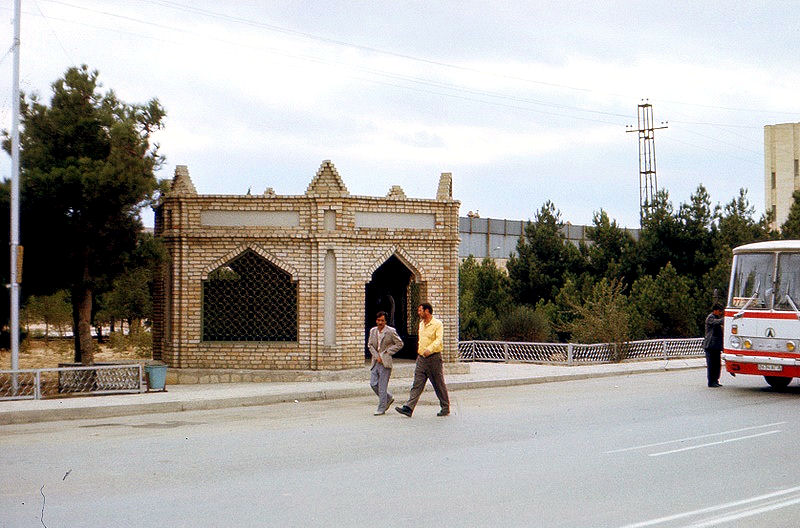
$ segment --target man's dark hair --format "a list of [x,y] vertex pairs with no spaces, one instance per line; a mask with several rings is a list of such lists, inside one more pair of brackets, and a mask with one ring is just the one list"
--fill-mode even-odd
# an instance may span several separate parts
[[388,314],[384,311],[378,311],[376,315],[376,319],[380,317],[384,317],[384,318],[388,323]]
[[712,307],[712,311],[721,311],[723,310],[723,306],[719,303],[715,303]]
[[426,310],[431,314],[433,314],[433,308],[431,304],[427,302],[424,302],[419,304],[419,306],[423,308],[424,312]]

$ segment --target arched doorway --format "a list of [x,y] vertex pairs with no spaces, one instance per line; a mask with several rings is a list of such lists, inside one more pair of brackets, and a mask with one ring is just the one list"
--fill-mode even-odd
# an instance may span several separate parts
[[420,290],[414,287],[413,274],[403,262],[393,255],[374,271],[370,282],[365,285],[365,356],[370,357],[366,344],[370,328],[374,326],[377,312],[382,311],[390,314],[387,323],[395,328],[405,344],[404,348],[395,354],[395,358],[405,358],[412,359],[416,357],[417,339],[417,319],[415,309],[419,298],[414,294]]

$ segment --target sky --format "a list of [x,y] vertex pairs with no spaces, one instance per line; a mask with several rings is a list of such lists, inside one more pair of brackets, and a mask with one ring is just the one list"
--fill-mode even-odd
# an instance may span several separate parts
[[[99,71],[103,90],[113,89],[125,103],[143,103],[156,97],[167,110],[166,126],[156,136],[166,160],[157,177],[171,178],[177,165],[186,165],[199,194],[257,194],[272,186],[277,194],[302,195],[324,159],[332,161],[352,195],[383,196],[397,184],[412,198],[434,198],[440,173],[453,173],[453,196],[461,202],[460,215],[477,210],[482,217],[528,220],[549,199],[572,224],[588,224],[601,208],[624,227],[639,227],[639,159],[636,129],[637,107],[644,100],[653,105],[655,123],[667,126],[654,132],[658,188],[667,190],[675,206],[687,201],[701,183],[708,189],[713,203],[728,203],[743,187],[760,215],[764,211],[763,125],[800,121],[800,34],[796,31],[800,2],[672,1],[611,2],[583,1],[358,1],[22,0],[20,88],[49,102],[52,85],[70,66],[84,64]],[[0,2],[0,129],[11,127],[13,0]],[[10,157],[1,154],[0,177],[10,177]],[[152,212],[144,212],[145,225],[152,225]]]

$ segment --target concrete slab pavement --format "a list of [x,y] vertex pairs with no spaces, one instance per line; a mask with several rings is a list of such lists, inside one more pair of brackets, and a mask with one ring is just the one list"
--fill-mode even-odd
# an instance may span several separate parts
[[[167,386],[167,392],[159,392],[36,400],[0,401],[0,425],[79,419],[101,418],[130,415],[216,409],[233,407],[266,405],[283,402],[320,400],[370,396],[374,394],[364,379],[295,382],[192,384]],[[449,391],[576,380],[600,377],[633,375],[673,370],[705,368],[705,358],[679,359],[568,366],[519,363],[469,363],[469,372],[463,373],[463,367],[456,369],[457,373],[445,374]],[[393,376],[389,386],[395,395],[407,393],[412,382],[405,371],[412,369],[414,365],[406,365],[401,376]],[[705,380],[700,375],[699,384]]]

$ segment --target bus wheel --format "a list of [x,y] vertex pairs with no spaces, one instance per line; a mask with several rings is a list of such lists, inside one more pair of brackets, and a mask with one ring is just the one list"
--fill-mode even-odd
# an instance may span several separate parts
[[777,389],[783,389],[787,387],[790,383],[793,378],[787,377],[768,376],[764,376],[766,381],[772,388]]

